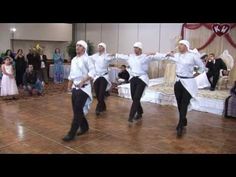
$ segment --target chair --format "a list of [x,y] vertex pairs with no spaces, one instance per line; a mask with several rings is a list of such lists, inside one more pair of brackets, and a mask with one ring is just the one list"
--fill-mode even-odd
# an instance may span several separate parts
[[176,78],[176,71],[175,73],[176,69],[176,64],[174,62],[168,61],[168,63],[166,65],[164,75],[164,85],[167,86],[173,86],[175,82]]
[[229,82],[230,77],[229,77],[231,69],[232,69],[234,65],[234,61],[233,57],[229,54],[228,50],[226,50],[218,57],[222,58],[222,59],[225,63],[227,67],[228,73],[225,75],[222,74],[222,71],[224,70],[220,70],[220,77],[217,83],[218,90],[221,90],[224,85],[225,89],[229,88],[227,87]]

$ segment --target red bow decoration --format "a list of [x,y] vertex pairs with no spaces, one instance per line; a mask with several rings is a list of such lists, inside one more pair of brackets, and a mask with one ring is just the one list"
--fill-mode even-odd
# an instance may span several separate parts
[[214,24],[210,23],[206,23],[190,24],[185,23],[182,25],[181,34],[182,39],[184,39],[184,28],[191,29],[189,30],[194,30],[200,28],[202,26],[206,27],[208,29],[213,31],[212,35],[208,38],[208,40],[200,47],[196,49],[201,50],[208,46],[215,38],[217,36],[222,37],[220,36],[224,36],[231,45],[235,48],[236,48],[236,44],[233,40],[229,34],[230,30],[236,27],[236,23],[228,24],[217,24],[219,23]]

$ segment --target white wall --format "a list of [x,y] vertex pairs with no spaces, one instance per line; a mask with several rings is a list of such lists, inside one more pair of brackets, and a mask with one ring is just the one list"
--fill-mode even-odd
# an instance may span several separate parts
[[85,34],[86,36],[86,40],[90,40],[89,41],[94,43],[94,45],[97,45],[101,40],[102,31],[101,27],[101,23],[88,23],[90,24],[86,24],[86,29]]
[[132,53],[133,47],[132,47],[135,41],[136,43],[138,36],[138,24],[132,23],[127,23],[129,24],[121,23],[123,24],[119,24],[119,41],[118,50],[116,50],[120,53]]
[[11,47],[10,45],[10,41],[11,35],[9,31],[9,26],[5,24],[1,23],[3,24],[0,24],[0,52],[4,52]]
[[164,23],[160,25],[160,52],[166,52],[172,50],[174,50],[176,46],[177,42],[176,40],[177,40],[181,33],[182,23]]
[[71,41],[72,39],[72,26],[71,24],[55,23],[18,23],[16,24],[10,24],[13,26],[17,29],[14,36],[15,36],[14,39],[33,40],[37,40],[56,41]]
[[180,35],[182,23],[85,23],[76,23],[77,30],[76,32],[77,40],[82,39],[89,40],[95,44],[95,46],[102,41],[107,44],[107,51],[112,53],[116,52],[125,53],[131,53],[133,50],[133,43],[137,41],[141,41],[144,46],[144,52],[157,52],[155,51],[163,52],[167,52],[174,49],[176,41],[176,38]]
[[[39,41],[43,42],[46,41],[50,43],[43,43],[46,44],[50,44],[49,48],[53,48],[50,42],[58,42],[59,47],[61,46],[65,47],[60,43],[63,42],[67,42],[72,40],[72,24],[60,23],[1,23],[0,26],[0,50],[1,52],[7,50],[5,49],[11,48],[11,42],[10,42],[13,37],[11,31],[10,33],[10,28],[14,27],[16,28],[16,32],[14,34],[14,46],[15,50],[19,48],[23,48],[24,49],[27,45],[27,47],[31,45],[33,41]],[[47,50],[46,53],[51,53],[53,52]],[[45,50],[47,47],[47,45],[45,45]],[[52,45],[57,46],[55,43]],[[28,47],[27,49],[26,53],[28,51]]]
[[103,23],[102,26],[102,33],[101,37],[103,42],[110,45],[107,46],[107,50],[112,53],[113,53],[117,52],[118,46],[118,41],[119,43],[118,39],[119,35],[118,26],[120,26],[116,23]]
[[75,37],[77,41],[77,39],[80,40],[85,40],[86,36],[86,34],[85,30],[86,26],[85,23],[77,23],[75,26]]
[[160,29],[160,24],[150,24],[146,23],[148,24],[139,24],[139,30],[138,41],[141,41],[143,43],[144,49],[143,47],[143,52],[146,52],[159,51],[159,43],[160,39],[159,35]]

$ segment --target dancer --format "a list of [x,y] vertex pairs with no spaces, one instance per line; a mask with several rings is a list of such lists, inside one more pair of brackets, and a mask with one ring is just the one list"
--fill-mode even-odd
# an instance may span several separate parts
[[111,83],[109,80],[108,71],[109,62],[114,58],[109,56],[106,52],[106,44],[104,43],[99,43],[98,46],[98,52],[90,57],[92,58],[92,59],[95,65],[95,69],[96,75],[93,81],[94,83],[94,88],[96,95],[97,100],[98,102],[96,108],[96,113],[97,117],[101,112],[106,111],[105,96],[106,91],[108,91],[111,87],[112,84]]
[[186,117],[187,111],[191,98],[196,98],[197,93],[198,89],[196,81],[193,75],[193,70],[196,65],[199,67],[199,71],[202,72],[206,69],[203,63],[200,58],[199,54],[194,50],[190,50],[190,45],[188,41],[186,40],[181,40],[178,44],[178,50],[180,51],[174,54],[172,53],[165,55],[167,54],[163,54],[157,53],[151,56],[160,56],[156,58],[163,59],[168,59],[173,60],[176,64],[176,75],[177,77],[176,82],[174,86],[174,91],[177,102],[179,113],[179,120],[178,124],[176,128],[177,132],[177,136],[181,138],[184,126],[187,126],[187,119]]
[[78,129],[80,128],[80,132],[76,135],[81,135],[88,131],[89,130],[89,126],[85,116],[88,112],[88,110],[92,101],[92,96],[90,80],[94,78],[95,74],[95,70],[94,65],[90,57],[88,57],[87,52],[87,44],[85,41],[81,40],[77,42],[76,46],[76,50],[77,56],[74,57],[71,62],[71,67],[70,74],[68,78],[71,82],[69,82],[68,88],[69,90],[72,82],[72,99],[73,115],[73,119],[70,130],[67,135],[63,138],[63,141],[70,141],[74,139]]
[[126,60],[131,69],[130,74],[130,85],[131,95],[133,102],[130,111],[128,120],[131,124],[135,119],[136,121],[141,120],[143,112],[142,106],[140,101],[144,91],[145,87],[148,86],[149,80],[147,72],[148,72],[148,65],[150,61],[157,59],[162,59],[160,58],[164,56],[162,55],[147,55],[142,53],[142,51],[143,47],[141,42],[137,42],[133,44],[134,50],[134,54],[127,55],[121,54],[116,54],[114,58]]

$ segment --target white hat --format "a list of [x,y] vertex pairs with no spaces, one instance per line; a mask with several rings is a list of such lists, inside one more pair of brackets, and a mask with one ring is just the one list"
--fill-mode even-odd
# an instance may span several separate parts
[[180,39],[179,44],[184,44],[186,46],[188,51],[190,50],[190,45],[189,41],[185,40],[181,40]]
[[87,43],[83,40],[81,40],[77,42],[76,45],[80,45],[84,47],[86,52],[87,50]]
[[106,44],[102,42],[98,44],[98,47],[101,46],[105,49],[106,49]]
[[98,47],[101,46],[105,49],[105,53],[106,51],[106,44],[102,42],[98,44]]
[[135,42],[133,46],[133,47],[137,47],[141,49],[143,48],[142,43],[140,42]]

